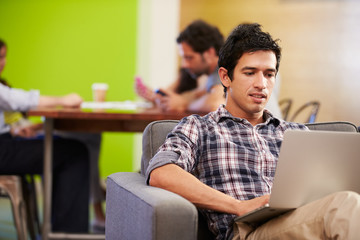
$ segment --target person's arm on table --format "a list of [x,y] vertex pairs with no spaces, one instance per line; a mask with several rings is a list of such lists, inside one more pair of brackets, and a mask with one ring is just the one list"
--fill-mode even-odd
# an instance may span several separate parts
[[163,96],[159,94],[156,94],[155,101],[155,102],[159,108],[160,107],[163,111],[176,112],[174,111],[181,112],[185,112],[189,103],[192,100],[182,96],[182,94],[178,94],[174,92],[168,90],[160,89],[165,95]]
[[201,112],[208,112],[216,110],[219,105],[225,102],[223,95],[223,89],[221,85],[215,85],[208,93],[203,89],[196,89],[192,90],[179,94],[165,90],[161,90],[167,95],[165,96],[157,96],[157,103],[160,108],[165,111],[177,111],[182,112],[186,111]]
[[[82,99],[78,94],[73,93],[67,95],[58,97],[50,96],[39,96],[38,99],[37,107],[53,107],[57,106],[70,107],[79,107],[83,100]],[[14,136],[20,137],[27,138],[35,137],[39,130],[43,129],[43,125],[44,124],[40,123],[38,124],[34,124],[22,126],[16,126],[12,127],[10,132]]]
[[80,106],[83,101],[83,100],[79,95],[75,93],[72,93],[70,94],[58,97],[52,96],[40,96],[39,99],[38,103],[38,107],[53,107],[57,106],[70,107],[80,107]]
[[269,199],[268,195],[256,198],[246,201],[241,201],[214,189],[204,184],[191,174],[174,164],[167,164],[153,170],[150,174],[149,184],[152,186],[161,188],[175,193],[183,197],[191,202],[197,207],[231,214],[242,215],[267,203]]
[[204,112],[208,112],[216,110],[219,106],[220,104],[224,104],[225,102],[224,94],[222,85],[216,85],[211,88],[210,92],[207,93],[202,96],[189,104],[187,108],[189,111],[193,111],[195,112],[199,111]]

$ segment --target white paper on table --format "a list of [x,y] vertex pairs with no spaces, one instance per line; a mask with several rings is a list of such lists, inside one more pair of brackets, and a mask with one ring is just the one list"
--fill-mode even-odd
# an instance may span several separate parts
[[86,109],[111,109],[130,110],[135,110],[139,108],[152,108],[153,106],[153,104],[149,102],[141,102],[127,101],[115,102],[111,102],[105,101],[107,102],[84,102],[81,104],[81,108]]

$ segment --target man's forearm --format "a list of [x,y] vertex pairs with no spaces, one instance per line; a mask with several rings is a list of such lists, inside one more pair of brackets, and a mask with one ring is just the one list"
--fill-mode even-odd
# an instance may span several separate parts
[[216,211],[222,212],[226,212],[232,214],[238,214],[237,210],[239,207],[240,201],[233,198],[204,184],[192,175],[174,164],[168,164],[151,171],[149,185],[161,188],[176,193],[185,198],[191,202],[195,205],[200,208],[209,209]]
[[51,96],[40,96],[39,98],[38,107],[52,107],[56,106],[71,107],[79,107],[81,104],[83,100],[82,99],[78,94],[77,94],[74,93],[59,97]]
[[186,91],[180,94],[184,98],[190,103],[201,97],[206,94],[206,91],[201,89],[193,89],[195,90]]
[[161,188],[175,193],[183,197],[191,202],[196,206],[200,208],[237,215],[242,215],[267,203],[269,199],[268,195],[263,196],[245,201],[241,201],[234,198],[208,186],[199,181],[198,179],[175,164],[168,164],[151,171],[149,183],[152,186]]
[[188,106],[188,110],[191,111],[197,111],[208,112],[216,110],[219,106],[220,104],[224,104],[225,103],[225,99],[223,95],[223,89],[221,85],[217,85],[212,88],[210,92],[203,95],[197,99],[191,102]]
[[44,96],[40,96],[39,98],[39,102],[38,106],[41,107],[51,107],[61,105],[61,97]]

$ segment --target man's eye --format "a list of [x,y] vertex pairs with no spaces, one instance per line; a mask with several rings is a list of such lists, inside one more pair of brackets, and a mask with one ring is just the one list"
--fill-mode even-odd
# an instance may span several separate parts
[[244,74],[248,76],[255,74],[252,72],[245,72]]

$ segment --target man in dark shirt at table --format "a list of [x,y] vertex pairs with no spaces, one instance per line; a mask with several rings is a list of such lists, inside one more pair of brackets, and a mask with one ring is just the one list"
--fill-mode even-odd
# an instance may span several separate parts
[[281,49],[268,33],[263,32],[258,24],[243,24],[234,29],[225,43],[219,54],[219,74],[226,96],[226,103],[204,117],[194,115],[184,118],[168,136],[165,142],[151,161],[147,173],[147,180],[150,185],[169,190],[182,196],[199,207],[206,218],[211,231],[216,235],[216,239],[355,239],[360,236],[358,228],[360,224],[360,195],[352,192],[339,192],[308,204],[257,227],[253,227],[234,221],[235,218],[267,203],[269,199],[280,148],[284,133],[288,129],[307,130],[306,126],[277,119],[269,111],[264,109],[272,92],[281,56]]
[[200,20],[196,20],[187,26],[179,35],[177,39],[179,54],[182,59],[181,67],[184,69],[196,79],[203,75],[206,75],[206,79],[205,88],[196,88],[181,94],[179,94],[161,89],[166,95],[166,96],[157,95],[157,102],[159,107],[166,111],[173,111],[182,112],[186,110],[197,112],[207,112],[215,110],[220,104],[224,102],[224,98],[222,92],[221,82],[217,73],[217,64],[219,51],[224,41],[223,36],[217,27]]

